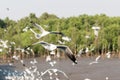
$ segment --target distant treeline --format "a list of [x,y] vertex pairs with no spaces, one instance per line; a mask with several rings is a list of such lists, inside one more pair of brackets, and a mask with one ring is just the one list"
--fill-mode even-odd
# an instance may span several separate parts
[[[23,31],[24,28],[28,26],[35,30],[35,31],[39,33],[39,30],[31,25],[30,21],[32,21],[40,25],[44,28],[49,31],[59,31],[63,32],[66,36],[70,37],[73,40],[70,42],[66,42],[65,46],[66,45],[69,46],[71,50],[75,53],[77,53],[80,49],[88,47],[90,49],[94,48],[94,53],[104,53],[109,51],[113,51],[117,53],[119,53],[120,51],[120,17],[111,17],[104,15],[106,14],[94,15],[89,15],[85,14],[77,16],[73,16],[66,18],[60,18],[53,14],[49,14],[45,12],[39,17],[35,17],[37,16],[33,13],[32,13],[28,16],[21,19],[17,21],[11,20],[8,17],[5,19],[4,20],[0,19],[0,39],[5,40],[13,41],[16,43],[14,47],[19,47],[23,48],[35,42],[40,41],[44,41],[56,44],[58,44],[58,40],[61,40],[61,36],[57,35],[50,35],[50,34],[40,39],[39,40],[35,38],[34,34],[29,30],[26,32]],[[40,45],[36,45],[32,47],[34,50],[36,54],[42,54],[46,53],[46,50]],[[100,27],[99,34],[97,38],[96,37],[94,34],[94,30],[91,28],[94,26],[96,26]],[[86,36],[89,36],[87,39]],[[9,43],[8,44],[9,46]]]

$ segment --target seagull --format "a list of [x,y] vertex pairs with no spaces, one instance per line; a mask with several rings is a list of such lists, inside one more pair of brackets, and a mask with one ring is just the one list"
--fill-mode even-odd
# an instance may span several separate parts
[[77,55],[79,58],[83,52],[84,54],[83,49],[84,48],[80,49]]
[[89,51],[88,47],[87,46],[85,52],[88,53]]
[[95,61],[94,61],[88,64],[91,65],[95,63],[98,63],[98,59],[99,60],[101,56],[99,55],[100,56],[96,57]]
[[0,46],[2,46],[4,48],[8,48],[7,44],[8,40],[3,41],[3,40],[0,39],[0,41],[2,44]]
[[93,26],[92,28],[94,31],[95,36],[98,37],[98,33],[100,29],[100,27]]
[[31,64],[36,65],[34,64],[38,63],[36,59],[32,60],[34,61],[30,61]]
[[31,20],[31,22],[32,24],[41,31],[41,34],[36,33],[36,32],[31,29],[30,30],[34,33],[36,38],[39,39],[44,36],[48,35],[49,34],[57,34],[61,35],[63,40],[68,41],[68,42],[71,41],[71,38],[70,38],[66,36],[61,32],[53,31],[46,31],[44,28],[37,24],[32,22]]
[[69,58],[70,59],[76,64],[77,64],[77,62],[75,56],[74,57],[73,53],[68,46],[60,45],[56,45],[48,43],[43,41],[40,41],[35,43],[32,45],[40,44],[46,49],[50,51],[52,51],[56,49],[60,49],[64,51],[65,53]]
[[111,57],[111,53],[110,55],[111,52],[110,51],[106,53],[106,57],[109,58]]
[[[39,25],[35,23],[34,23],[31,21],[32,24],[41,31],[41,34],[38,35],[40,35],[39,39],[40,38],[49,34],[63,34],[60,32],[51,32],[47,31]],[[31,31],[35,34],[35,31],[34,33],[32,29]]]
[[97,63],[98,61],[99,60],[101,56],[99,55],[95,60]]

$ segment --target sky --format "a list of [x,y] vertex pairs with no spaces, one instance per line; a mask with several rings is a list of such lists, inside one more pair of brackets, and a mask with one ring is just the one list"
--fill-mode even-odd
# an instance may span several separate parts
[[0,0],[0,19],[6,19],[4,18],[8,17],[13,20],[18,20],[27,16],[29,16],[30,13],[35,13],[36,16],[39,17],[45,12],[49,13],[50,14],[54,14],[59,17],[62,18],[60,17],[65,17],[78,16],[84,14],[92,15],[101,14],[106,14],[108,16],[120,16],[120,0]]

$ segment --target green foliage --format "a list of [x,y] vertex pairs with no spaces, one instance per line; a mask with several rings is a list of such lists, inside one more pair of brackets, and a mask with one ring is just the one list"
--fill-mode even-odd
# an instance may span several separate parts
[[[31,27],[30,20],[39,24],[44,28],[49,31],[59,31],[63,32],[66,36],[70,37],[72,40],[71,42],[67,42],[66,45],[68,45],[73,51],[73,53],[77,46],[77,51],[78,50],[87,46],[91,47],[95,46],[97,50],[103,50],[101,49],[113,51],[120,50],[120,17],[109,17],[104,14],[96,15],[92,16],[85,14],[81,15],[77,17],[61,18],[60,18],[53,14],[49,14],[46,12],[39,17],[35,17],[37,16],[33,13],[32,13],[27,17],[25,17],[16,22],[16,21],[11,20],[8,18],[4,19],[6,20],[1,20],[0,18],[0,39],[2,39],[16,42],[16,47],[21,46],[19,47],[24,47],[33,43],[40,40],[35,39],[34,35],[29,29],[28,32],[25,32],[21,31],[26,27]],[[57,44],[58,39],[61,39],[61,36],[57,35],[50,35],[50,34],[40,39],[48,42]],[[46,53],[45,49],[40,45],[37,45],[32,47],[36,53],[42,54]],[[100,28],[98,39],[96,44],[94,32],[92,29],[92,26],[99,26]],[[39,33],[39,29],[38,31],[35,27],[32,27],[32,29]],[[86,36],[91,36],[88,38],[84,37]],[[5,30],[6,28],[6,32]]]

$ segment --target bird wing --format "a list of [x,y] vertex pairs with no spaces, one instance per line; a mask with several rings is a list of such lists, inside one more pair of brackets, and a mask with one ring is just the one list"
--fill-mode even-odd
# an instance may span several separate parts
[[50,51],[52,51],[56,49],[57,48],[56,45],[45,42],[40,42],[41,45],[46,49]]
[[34,34],[37,39],[41,38],[42,34],[40,34],[36,33],[33,29],[30,28],[30,30],[33,34],[34,32]]
[[61,32],[53,31],[49,33],[54,34],[58,34],[62,36],[63,36],[65,35]]
[[70,42],[71,40],[72,39],[66,36],[65,35],[64,33],[55,31],[49,32],[52,34],[57,34],[61,35],[63,40]]
[[43,28],[39,25],[36,23],[32,23],[33,25],[39,29],[42,33],[45,32],[44,28]]
[[58,49],[60,49],[64,50],[65,54],[75,63],[77,64],[76,59],[69,47],[65,46],[57,46]]
[[30,31],[34,33],[35,34],[37,34],[34,30],[30,28]]
[[38,42],[32,44],[32,45],[41,44],[43,46],[49,46],[50,44],[46,42],[42,41],[38,41]]
[[56,49],[56,45],[52,44],[42,41],[38,42],[37,42],[32,45],[39,44],[41,44],[44,48],[50,51],[51,51]]

